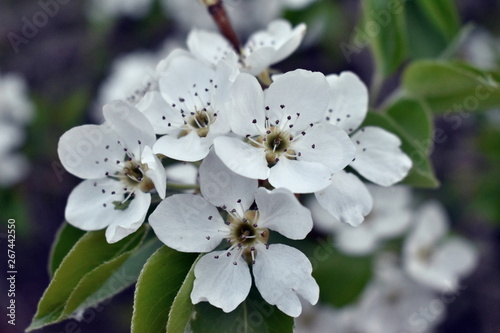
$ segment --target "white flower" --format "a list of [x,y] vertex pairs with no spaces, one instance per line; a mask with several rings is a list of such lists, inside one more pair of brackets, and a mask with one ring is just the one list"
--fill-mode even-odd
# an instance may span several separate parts
[[268,89],[263,92],[257,80],[249,74],[240,74],[234,85],[231,103],[231,129],[242,138],[219,137],[214,140],[215,151],[224,163],[233,171],[243,176],[255,179],[269,179],[270,184],[277,188],[282,187],[296,193],[305,193],[317,191],[329,185],[333,173],[341,170],[353,160],[355,148],[346,133],[339,128],[327,123],[318,123],[323,117],[328,101],[328,85],[322,73],[296,70],[282,75],[274,81]]
[[65,217],[69,223],[83,230],[99,230],[107,227],[106,234],[107,241],[111,243],[116,242],[138,229],[144,220],[151,201],[150,191],[155,189],[161,198],[165,198],[166,180],[165,171],[160,161],[153,153],[151,147],[156,142],[152,126],[140,111],[121,100],[105,105],[103,113],[106,122],[102,125],[83,125],[72,129],[63,134],[59,141],[58,148],[59,157],[66,170],[78,177],[86,179],[73,190],[69,197],[65,212]]
[[28,97],[26,84],[22,77],[14,74],[8,74],[0,77],[0,186],[10,186],[21,180],[26,174],[28,170],[28,164],[24,155],[15,151],[24,143],[25,132],[24,126],[32,120],[34,109],[33,105]]
[[157,70],[159,77],[159,91],[152,91],[145,95],[137,106],[143,112],[153,125],[156,134],[166,134],[158,140],[153,148],[154,152],[180,161],[197,161],[202,159],[207,155],[215,137],[226,134],[230,131],[229,118],[229,111],[225,106],[230,94],[231,81],[237,73],[237,68],[230,65],[231,61],[221,61],[218,66],[214,69],[197,59],[188,52],[180,50],[175,50],[166,59],[159,63]]
[[[251,35],[247,43],[242,47],[240,60],[241,70],[249,73],[255,75],[259,74],[270,66],[281,61],[286,58],[298,48],[305,34],[306,30],[305,24],[300,24],[293,29],[289,22],[284,20],[276,20],[268,24],[267,30],[263,31],[259,31]],[[226,39],[217,33],[200,30],[192,30],[188,36],[187,43],[189,50],[195,55],[211,64],[215,64],[229,54],[235,53],[232,47]]]
[[467,241],[457,236],[445,238],[448,231],[448,223],[445,212],[441,205],[436,202],[430,202],[423,205],[420,209],[415,220],[415,226],[409,235],[404,245],[404,262],[406,271],[417,281],[439,291],[448,292],[457,290],[459,279],[470,273],[477,264],[478,254],[474,247]]
[[[226,312],[234,310],[247,296],[251,288],[252,280],[248,264],[252,264],[252,271],[257,288],[265,300],[290,316],[298,316],[302,310],[298,295],[315,305],[319,296],[319,287],[311,276],[312,268],[311,264],[305,255],[290,246],[279,244],[267,244],[270,228],[291,239],[303,239],[312,228],[312,221],[309,211],[301,205],[291,192],[284,189],[269,191],[263,188],[257,188],[257,181],[236,175],[223,165],[216,155],[211,152],[200,166],[200,181],[203,197],[187,194],[174,195],[163,200],[150,217],[149,221],[159,239],[168,246],[183,252],[209,252],[198,261],[195,268],[195,280],[191,298],[194,304],[203,301],[207,301]],[[222,241],[229,243],[229,249],[213,251]],[[226,221],[222,218],[216,206],[220,207],[228,212]],[[255,200],[256,209],[250,208]]]
[[314,201],[309,205],[314,219],[315,226],[325,231],[335,233],[335,245],[343,252],[352,255],[365,255],[370,253],[377,249],[381,242],[387,239],[399,236],[407,229],[411,221],[412,215],[411,206],[411,193],[409,188],[404,186],[381,187],[372,185],[367,185],[368,189],[374,200],[374,204],[373,208],[362,224],[356,227],[340,222],[333,217]]
[[[340,127],[351,135],[351,139],[356,147],[356,157],[349,165],[365,178],[381,186],[390,186],[402,180],[408,173],[412,166],[412,160],[400,149],[401,141],[397,136],[381,128],[370,126],[364,127],[356,131],[365,118],[368,108],[368,92],[365,85],[353,72],[342,72],[339,76],[331,75],[327,76],[330,89],[330,99],[325,118],[327,122]],[[372,200],[362,182],[351,174],[341,173],[335,175],[330,186],[317,193],[316,196],[321,205],[332,215],[343,222],[357,227],[371,210]]]

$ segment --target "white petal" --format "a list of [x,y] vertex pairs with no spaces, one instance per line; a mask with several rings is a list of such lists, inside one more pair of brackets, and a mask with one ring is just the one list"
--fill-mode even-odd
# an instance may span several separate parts
[[[65,212],[65,217],[68,222],[78,228],[85,230],[99,230],[115,223],[122,226],[133,226],[131,232],[135,231],[143,221],[148,210],[151,198],[149,194],[136,191],[134,199],[132,198],[128,207],[124,209],[115,209],[115,202],[123,202],[125,193],[124,186],[120,181],[105,178],[96,180],[86,180],[82,182],[74,188],[69,197]],[[116,241],[121,239],[119,234],[118,238],[109,236],[108,241],[112,240]]]
[[369,126],[363,128],[351,137],[357,148],[355,160],[350,165],[364,177],[378,185],[389,186],[403,179],[408,173],[412,166],[412,160],[400,149],[401,141],[397,136],[381,128]]
[[246,262],[237,250],[232,252],[232,256],[227,256],[227,251],[215,251],[207,254],[200,259],[195,267],[195,279],[191,296],[192,303],[196,304],[202,301],[207,301],[214,306],[221,308],[225,312],[231,312],[241,303],[245,300],[251,288],[252,280],[248,266]]
[[263,94],[262,89],[256,78],[248,74],[241,73],[237,78],[233,86],[233,91],[229,106],[231,110],[231,129],[239,135],[244,137],[247,135],[254,136],[265,132],[265,112],[263,104]]
[[302,23],[298,25],[292,30],[290,23],[284,20],[275,20],[269,24],[268,29],[278,40],[276,53],[273,59],[273,64],[278,62],[286,58],[294,52],[299,46],[306,32],[306,25]]
[[433,269],[439,270],[452,277],[459,278],[470,273],[474,269],[477,264],[478,256],[477,250],[467,241],[459,237],[453,237],[440,246],[433,255],[432,262]]
[[229,232],[216,207],[212,205],[205,199],[200,196],[188,194],[179,194],[168,197],[161,202],[149,218],[149,222],[158,238],[165,244],[170,247],[179,251],[186,252],[207,252],[213,250]]
[[432,201],[423,205],[417,212],[414,223],[414,228],[406,239],[405,246],[406,250],[416,254],[422,248],[434,246],[448,231],[448,219],[442,206],[438,202]]
[[339,220],[353,226],[358,226],[363,221],[365,216],[370,212],[373,206],[373,200],[365,185],[353,174],[341,171],[333,175],[331,185],[324,189],[315,193],[316,198],[322,207]]
[[269,46],[265,46],[263,47],[259,47],[251,51],[251,49],[247,48],[243,51],[245,56],[244,61],[244,66],[241,70],[249,73],[256,76],[268,68],[273,62],[274,57],[276,52],[274,48]]
[[141,155],[142,150],[144,146],[148,146],[152,147],[156,139],[153,127],[147,118],[138,110],[129,104],[122,101],[116,101],[105,105],[103,108],[103,115],[106,121],[117,134],[130,153],[137,157]]
[[197,29],[193,29],[189,34],[187,38],[187,45],[190,51],[199,58],[204,60],[208,63],[215,65],[221,60],[226,57],[228,53],[234,53],[232,47],[226,39],[217,33]]
[[162,154],[175,160],[192,162],[202,160],[209,152],[210,143],[206,142],[205,138],[200,138],[195,131],[191,131],[187,134],[178,138],[176,133],[168,134],[163,136],[157,140],[153,147],[154,154]]
[[322,163],[328,167],[332,173],[342,170],[351,163],[355,155],[356,149],[349,137],[342,129],[327,123],[319,123],[311,127],[297,138],[293,141],[292,148],[296,154],[300,154],[299,160]]
[[179,163],[167,166],[165,170],[169,183],[186,184],[196,184],[198,175],[198,169],[195,165],[188,163]]
[[312,162],[296,160],[290,160],[282,157],[276,165],[271,168],[269,178],[270,184],[276,188],[283,187],[295,193],[309,193],[318,191],[328,186],[331,181],[331,172],[329,168],[323,164]]
[[146,146],[143,151],[141,162],[147,164],[148,168],[146,172],[146,176],[152,180],[156,190],[161,198],[164,199],[166,194],[166,190],[167,182],[165,169],[160,161],[149,146]]
[[[323,119],[327,108],[328,100],[328,85],[325,76],[318,72],[312,72],[299,69],[288,72],[278,77],[265,92],[265,106],[269,107],[268,115],[272,124],[279,120],[281,126],[288,130],[290,125],[293,125],[294,130],[300,131],[308,127],[310,123],[314,123]],[[291,120],[287,121],[288,116]]]
[[301,24],[292,30],[291,24],[284,20],[275,20],[269,24],[266,31],[261,31],[254,33],[244,47],[243,50],[245,57],[245,64],[249,67],[250,71],[253,75],[257,75],[271,65],[276,63],[284,59],[297,49],[301,42],[306,30],[305,24]]
[[366,221],[371,227],[372,232],[379,238],[389,238],[399,236],[408,228],[411,223],[414,212],[411,206],[412,200],[411,191],[409,187],[399,185],[399,186],[382,187],[368,184],[367,187],[369,191],[374,199],[374,206],[371,213],[367,218]]
[[255,200],[259,213],[259,219],[258,223],[259,227],[268,228],[277,231],[288,238],[293,239],[304,239],[308,233],[312,230],[313,223],[310,211],[306,208],[302,206],[293,193],[285,189],[276,189],[270,192],[264,188],[259,188],[255,194]]
[[346,71],[336,75],[329,75],[326,77],[330,88],[330,101],[328,107],[328,111],[326,115],[328,121],[332,124],[340,127],[347,132],[351,133],[359,127],[366,116],[368,109],[368,91],[364,83],[352,72]]
[[142,211],[143,215],[139,218],[131,219],[124,219],[116,218],[107,228],[105,234],[108,243],[114,243],[119,241],[136,231],[140,227],[144,221],[146,214],[151,202],[151,196],[150,194],[137,191],[133,200],[129,207],[126,209],[133,209],[138,211],[138,212]]
[[269,170],[263,149],[255,147],[236,138],[228,137],[219,137],[214,140],[214,148],[217,155],[226,166],[234,172],[245,177],[256,179],[267,179],[269,175]]
[[158,91],[150,91],[144,96],[136,106],[148,119],[153,124],[154,132],[157,134],[165,134],[183,126],[184,124],[181,114],[170,106]]
[[286,314],[293,317],[299,316],[302,310],[301,302],[298,296],[300,296],[313,305],[316,304],[319,298],[319,288],[315,280],[311,275],[312,271],[312,266],[308,258],[300,251],[287,245],[277,244],[266,246],[260,244],[255,247],[257,252],[253,269],[253,274],[255,278],[255,283],[263,298],[271,305],[275,305]]
[[359,225],[361,226],[355,227],[345,225],[345,227],[339,229],[336,235],[335,241],[335,245],[343,252],[347,254],[356,256],[359,255],[366,255],[371,253],[375,250],[379,243],[378,239],[374,233],[369,228],[365,228],[364,224]]
[[258,185],[258,180],[247,178],[239,175],[230,170],[220,159],[212,149],[207,157],[203,161],[199,169],[200,179],[200,189],[202,194],[209,202],[218,207],[225,206],[228,212],[234,209],[242,215],[250,207],[254,200],[254,195]]
[[116,161],[122,161],[125,154],[122,144],[118,144],[119,138],[110,128],[104,125],[83,125],[71,129],[64,133],[59,140],[58,145],[58,153],[60,161],[66,170],[80,178],[89,179],[98,179],[106,176],[106,173],[113,174],[122,170],[121,166],[117,165]]

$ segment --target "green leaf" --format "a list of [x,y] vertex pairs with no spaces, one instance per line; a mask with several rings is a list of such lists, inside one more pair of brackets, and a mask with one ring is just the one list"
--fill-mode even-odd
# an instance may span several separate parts
[[332,242],[327,242],[321,239],[318,239],[319,244],[316,244],[313,249],[308,251],[308,256],[312,263],[314,268],[313,275],[320,287],[320,299],[325,302],[337,307],[344,306],[355,301],[371,278],[372,257],[354,257],[345,255],[340,252],[334,247]]
[[166,332],[168,316],[171,306],[196,258],[196,254],[178,252],[167,247],[163,246],[150,257],[144,266],[140,274],[136,287],[131,331],[134,333],[145,333],[150,332],[155,333],[162,332]]
[[167,329],[167,333],[185,332],[184,331],[188,324],[192,313],[194,309],[194,306],[191,301],[190,296],[192,290],[195,277],[194,274],[194,268],[196,264],[202,255],[200,254],[193,264],[176,296],[175,297],[168,315]]
[[439,182],[435,177],[433,169],[428,155],[432,150],[434,139],[432,136],[434,132],[430,114],[425,105],[415,99],[401,98],[389,107],[384,115],[372,112],[368,113],[363,126],[369,125],[381,127],[399,136],[402,142],[402,149],[412,160],[413,166],[408,176],[404,179],[404,183],[417,187],[434,188],[438,186]]
[[363,21],[356,39],[367,40],[374,54],[377,69],[383,76],[387,76],[393,73],[402,63],[407,55],[407,45],[404,22],[404,0],[367,0],[362,2],[363,6]]
[[465,118],[472,112],[480,110],[484,110],[500,106],[500,73],[485,72],[463,63],[444,61],[432,61],[428,60],[415,62],[409,66],[403,74],[402,85],[408,94],[425,100],[432,110],[437,113],[445,112],[446,117],[454,122],[458,122],[455,118],[461,117]]
[[60,319],[65,318],[75,312],[82,311],[99,303],[115,295],[136,282],[141,270],[148,259],[163,244],[156,238],[152,238],[135,249],[124,253],[117,257],[99,266],[82,278],[72,293],[67,302]]
[[66,222],[64,222],[61,226],[57,232],[56,237],[51,249],[49,263],[48,268],[50,277],[52,277],[54,273],[61,263],[63,259],[68,253],[75,244],[85,233],[85,231],[74,227]]
[[235,332],[256,333],[282,333],[293,332],[293,318],[288,316],[281,312],[278,308],[267,303],[260,295],[256,288],[252,287],[250,293],[244,302],[238,306],[235,310],[229,313],[225,313],[220,309],[212,306],[206,302],[201,302],[195,306],[195,314],[194,318],[191,322],[191,328],[194,333],[231,333]]
[[137,231],[119,242],[112,244],[107,243],[105,237],[105,230],[88,232],[77,241],[72,249],[62,261],[58,268],[55,272],[53,278],[48,287],[45,291],[38,305],[37,311],[27,331],[37,329],[56,322],[62,321],[65,317],[63,311],[72,293],[84,277],[96,268],[101,265],[116,258],[125,253],[132,250],[141,244],[144,239],[146,228],[143,226]]
[[460,27],[460,23],[457,9],[455,4],[453,0],[420,0],[416,2],[422,9],[427,15],[426,15],[433,24],[441,33],[445,37],[449,40],[453,38],[456,34]]
[[452,0],[421,0],[417,1],[405,1],[405,14],[407,29],[409,52],[413,59],[423,58],[436,57],[446,49],[449,43],[458,32],[460,27],[457,10]]

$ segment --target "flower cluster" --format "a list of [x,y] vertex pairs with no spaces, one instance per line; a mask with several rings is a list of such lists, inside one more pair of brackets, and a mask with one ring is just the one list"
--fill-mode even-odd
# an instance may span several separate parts
[[[108,242],[117,242],[135,231],[147,220],[160,240],[177,251],[207,253],[197,262],[194,272],[196,278],[191,296],[192,303],[207,301],[227,312],[234,310],[249,294],[253,279],[263,298],[290,316],[299,316],[302,308],[299,296],[314,305],[319,299],[319,287],[311,275],[312,265],[304,254],[293,247],[269,241],[274,232],[293,240],[304,239],[313,227],[312,213],[299,202],[299,194],[313,193],[329,214],[350,225],[359,225],[372,208],[372,198],[362,181],[352,172],[343,171],[348,166],[366,179],[383,186],[389,186],[403,179],[411,169],[411,161],[400,149],[401,142],[395,135],[376,127],[360,127],[366,115],[368,100],[367,89],[355,74],[348,72],[332,75],[300,69],[269,77],[268,67],[284,59],[298,47],[305,33],[305,24],[294,28],[286,21],[279,20],[251,36],[248,43],[236,52],[220,35],[198,30],[191,31],[187,43],[189,51],[178,49],[159,62],[147,88],[135,95],[133,101],[113,101],[103,107],[104,122],[100,125],[84,125],[71,129],[60,138],[58,152],[62,163],[68,171],[85,180],[75,188],[69,197],[65,213],[68,223],[85,230],[105,229]],[[169,195],[177,186],[167,178],[167,167],[174,160],[200,168],[188,177],[179,177],[181,182],[191,179],[193,192]]]

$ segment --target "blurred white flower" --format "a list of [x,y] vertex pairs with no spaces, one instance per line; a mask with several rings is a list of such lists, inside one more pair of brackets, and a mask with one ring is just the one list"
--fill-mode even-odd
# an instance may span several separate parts
[[452,236],[446,237],[449,229],[449,223],[443,208],[438,202],[430,202],[423,205],[419,210],[415,219],[414,226],[406,240],[404,247],[404,266],[409,275],[418,282],[442,292],[452,292],[456,290],[460,279],[468,274],[477,266],[478,256],[477,250],[466,240],[457,236]]
[[73,128],[63,134],[59,141],[58,148],[59,159],[66,170],[78,177],[85,179],[70,194],[65,212],[66,220],[75,227],[85,230],[97,230],[106,228],[106,238],[109,243],[117,242],[138,229],[144,220],[151,201],[151,191],[156,190],[161,198],[165,198],[166,184],[165,169],[160,161],[153,153],[151,148],[156,140],[152,126],[143,114],[132,106],[122,101],[116,101],[105,106],[103,111],[105,123],[101,125],[84,125]]
[[[356,147],[356,156],[349,165],[365,178],[381,186],[390,186],[402,180],[408,173],[412,166],[412,160],[400,149],[401,140],[395,135],[379,127],[367,126],[355,131],[365,119],[368,108],[368,90],[362,81],[353,72],[343,72],[339,75],[327,75],[330,91],[330,99],[325,118],[328,123],[338,126],[347,132]],[[354,226],[359,225],[370,211],[372,201],[364,185],[355,175],[341,172],[334,175],[331,185],[315,194],[319,203],[331,214],[341,221]]]
[[87,12],[90,19],[98,21],[122,16],[126,16],[137,19],[146,16],[149,12],[153,4],[153,0],[91,0],[88,4]]
[[311,200],[308,206],[312,213],[315,226],[324,231],[335,234],[335,244],[338,249],[347,254],[352,255],[366,255],[375,251],[381,243],[388,239],[399,236],[405,232],[410,224],[412,219],[412,211],[411,204],[412,198],[410,189],[404,186],[381,187],[372,185],[367,185],[368,190],[373,197],[374,203],[373,208],[362,224],[356,227],[341,222],[333,217],[318,204],[315,200]]
[[[241,48],[240,66],[242,71],[257,75],[268,68],[268,67],[285,59],[298,48],[305,34],[306,30],[305,24],[300,24],[293,29],[291,25],[288,21],[280,19],[269,23],[266,30],[259,31],[252,34],[245,45]],[[224,59],[229,53],[235,53],[234,49],[224,37],[217,33],[196,29],[191,31],[188,36],[187,43],[189,50],[198,57],[206,61],[211,64],[216,64],[219,60]]]
[[463,53],[465,60],[469,61],[473,65],[484,70],[498,70],[500,66],[500,38],[496,37],[486,30],[479,28],[477,28],[469,35],[463,43],[461,49]]
[[321,73],[302,70],[296,70],[279,76],[264,93],[256,78],[248,74],[242,73],[235,82],[231,102],[231,130],[241,138],[224,136],[216,138],[214,144],[216,153],[231,170],[243,176],[255,179],[269,179],[269,183],[276,188],[286,188],[295,193],[308,193],[317,191],[329,185],[332,174],[341,170],[353,160],[355,148],[346,133],[337,127],[327,123],[318,123],[322,118],[328,102],[328,86],[325,78]]
[[23,144],[25,137],[25,126],[32,120],[34,112],[34,107],[28,96],[26,83],[23,78],[15,74],[8,74],[4,75],[0,75],[0,186],[12,186],[23,178],[26,174],[28,170],[28,163],[24,155],[16,151]]
[[180,43],[172,39],[167,39],[159,50],[155,52],[151,51],[139,51],[130,53],[116,58],[111,65],[110,73],[103,81],[99,87],[98,96],[94,104],[91,115],[97,124],[103,122],[102,107],[106,104],[115,100],[123,100],[133,105],[137,105],[148,91],[158,91],[158,78],[156,72],[156,67],[159,61],[164,58],[173,50],[180,47]]
[[[319,288],[312,276],[312,265],[304,254],[290,246],[279,244],[267,244],[270,228],[291,239],[303,239],[313,227],[310,212],[302,206],[292,193],[284,189],[269,191],[263,188],[257,188],[257,181],[236,175],[223,165],[215,154],[210,153],[200,166],[200,176],[201,190],[204,197],[187,194],[174,195],[163,200],[151,215],[149,221],[159,239],[168,246],[182,252],[209,252],[198,261],[195,268],[195,279],[191,299],[194,304],[203,301],[207,301],[226,312],[234,310],[247,296],[251,288],[252,280],[248,264],[252,264],[252,270],[256,286],[264,299],[290,316],[299,316],[302,308],[298,295],[314,305],[319,299]],[[227,241],[229,249],[214,251],[222,241]],[[218,206],[227,212],[226,222],[221,216],[217,208]],[[256,209],[251,208],[255,200]]]

